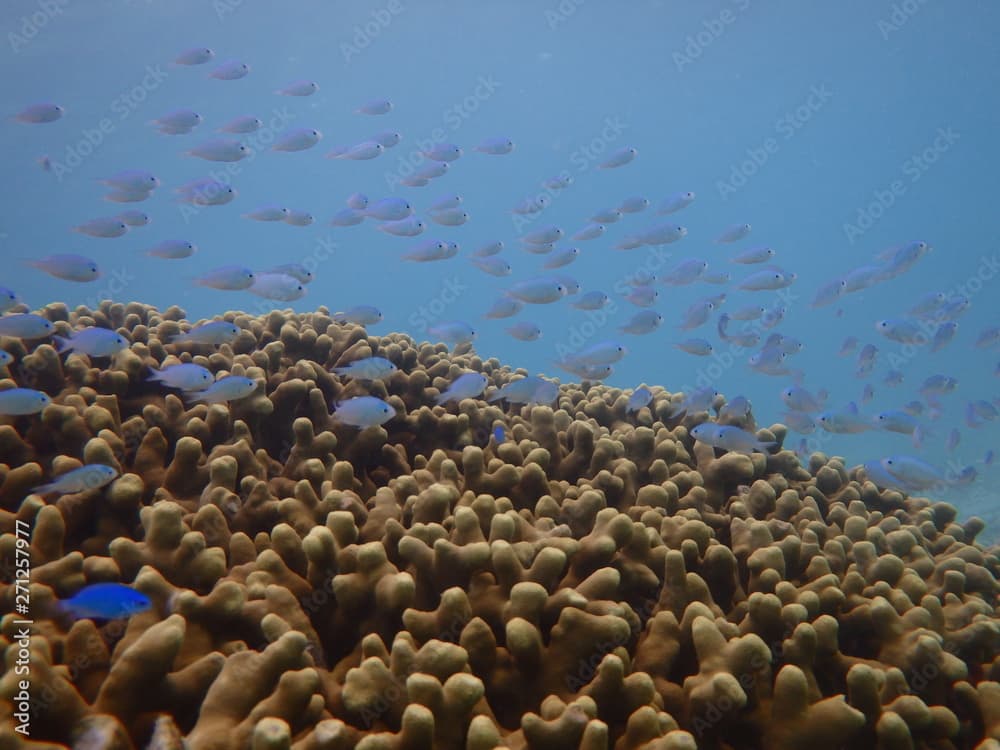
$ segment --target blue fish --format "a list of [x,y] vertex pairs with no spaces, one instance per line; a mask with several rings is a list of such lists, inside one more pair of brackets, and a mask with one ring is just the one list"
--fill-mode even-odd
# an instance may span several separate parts
[[84,587],[71,598],[60,602],[61,607],[76,618],[105,619],[115,619],[130,616],[149,609],[153,604],[147,596],[127,585],[116,583],[97,583]]
[[494,439],[495,443],[499,444],[505,442],[506,438],[506,434],[505,429],[503,425],[495,426],[492,434]]

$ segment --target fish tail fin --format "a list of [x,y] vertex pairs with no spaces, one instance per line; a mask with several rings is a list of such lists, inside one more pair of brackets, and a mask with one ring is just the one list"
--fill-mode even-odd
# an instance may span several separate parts
[[52,337],[56,345],[56,349],[57,353],[62,353],[66,351],[71,348],[71,344],[70,340],[64,337],[56,335],[53,335]]
[[32,488],[31,493],[39,495],[45,495],[50,493],[54,491],[55,487],[55,483],[48,483]]

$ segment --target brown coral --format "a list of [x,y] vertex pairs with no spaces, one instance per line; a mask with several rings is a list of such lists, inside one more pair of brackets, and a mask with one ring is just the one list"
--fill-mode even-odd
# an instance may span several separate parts
[[[978,518],[960,525],[951,506],[878,489],[840,459],[814,453],[806,470],[788,450],[750,456],[704,450],[687,432],[703,415],[672,415],[676,395],[658,390],[649,408],[628,416],[621,390],[565,384],[555,404],[507,409],[475,399],[438,406],[433,397],[463,370],[482,371],[496,387],[517,375],[496,361],[334,323],[328,313],[225,314],[243,330],[236,341],[215,351],[166,343],[183,326],[183,311],[104,303],[97,311],[50,306],[45,312],[62,327],[88,323],[121,327],[134,343],[114,370],[101,370],[82,357],[61,358],[48,344],[14,350],[56,402],[40,415],[0,425],[0,548],[5,565],[0,638],[6,669],[0,684],[3,747],[293,748],[665,748],[989,748],[1000,739],[1000,630],[997,550],[977,543]],[[143,369],[182,360],[256,379],[259,391],[230,405],[190,405],[144,380]],[[153,608],[127,620],[71,622],[56,601],[101,580],[129,582],[149,597]],[[29,488],[84,462],[111,464],[122,475],[106,488],[44,501]],[[328,403],[365,392],[389,400],[399,416],[382,427],[359,431],[330,419]],[[385,382],[365,384],[334,376],[327,368],[373,354],[391,359],[400,370]],[[15,557],[27,546],[32,558],[30,638],[18,628]],[[31,739],[18,732],[24,695],[30,695]],[[782,442],[786,430],[776,424],[760,435]],[[501,422],[510,438],[499,444],[489,436]],[[31,667],[23,685],[18,664]]]

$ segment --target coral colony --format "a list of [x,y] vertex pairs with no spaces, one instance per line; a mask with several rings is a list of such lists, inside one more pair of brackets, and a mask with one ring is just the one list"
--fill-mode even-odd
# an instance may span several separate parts
[[397,334],[377,336],[320,308],[315,312],[228,313],[214,326],[193,329],[181,310],[105,302],[94,310],[51,304],[40,312],[59,336],[90,326],[118,331],[124,347],[59,356],[51,343],[8,345],[13,359],[0,388],[12,392],[0,421],[0,515],[4,568],[0,724],[3,748],[375,749],[392,748],[614,748],[618,750],[912,748],[1000,748],[1000,620],[997,616],[997,551],[976,543],[982,520],[958,521],[951,505],[885,488],[869,470],[816,452],[804,467],[785,445],[786,426],[756,424],[750,409],[650,386],[632,392],[597,384],[533,381],[463,344],[450,349]]

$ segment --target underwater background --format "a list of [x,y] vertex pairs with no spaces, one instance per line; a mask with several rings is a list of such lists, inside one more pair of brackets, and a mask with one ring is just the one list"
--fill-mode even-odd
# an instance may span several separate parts
[[[921,399],[920,386],[933,374],[957,378],[955,391],[940,398],[940,414],[922,414],[924,440],[881,430],[841,435],[818,430],[806,436],[806,449],[845,456],[848,466],[894,454],[915,454],[954,476],[971,464],[978,478],[931,493],[987,520],[997,536],[996,467],[990,460],[1000,426],[986,410],[969,419],[968,404],[996,398],[998,349],[974,345],[982,332],[997,324],[998,244],[995,211],[1000,50],[994,41],[1000,10],[994,3],[890,2],[505,2],[90,2],[8,0],[1,15],[4,118],[0,280],[33,309],[54,301],[95,306],[101,298],[182,307],[193,321],[234,309],[378,307],[384,317],[372,333],[406,332],[420,342],[435,324],[459,319],[475,327],[479,355],[570,382],[553,362],[600,340],[622,341],[629,352],[604,382],[624,388],[653,383],[675,391],[707,386],[751,400],[759,426],[780,422],[788,377],[761,374],[746,365],[752,351],[733,348],[716,335],[718,313],[756,303],[787,308],[776,330],[805,344],[790,360],[808,390],[829,390],[828,409],[855,402],[866,417]],[[579,242],[580,258],[558,271],[611,297],[612,305],[588,313],[568,304],[529,305],[512,320],[486,320],[482,313],[514,283],[543,275],[546,256],[524,252],[519,237],[552,224],[571,234],[630,196],[648,197],[651,207],[609,225],[603,237]],[[387,236],[371,219],[347,228],[328,223],[356,191],[375,199],[403,195],[421,215],[440,196],[458,193],[471,219],[462,226],[429,225],[420,237]],[[303,298],[288,303],[198,286],[193,279],[216,265],[243,264],[258,271],[290,261],[308,265],[316,275]],[[938,351],[895,343],[878,334],[875,321],[900,318],[927,293],[968,300],[953,340]],[[729,284],[656,285],[663,325],[645,336],[617,330],[639,309],[623,299],[631,278],[645,270],[660,275],[685,258],[705,259],[711,272],[731,272]],[[895,246],[920,239],[934,248],[906,273],[817,308],[811,305],[817,290]],[[265,127],[242,138],[253,154],[236,163],[206,162],[183,152],[219,137],[216,128],[242,114],[260,117]],[[760,268],[730,263],[735,253],[761,244],[775,248],[775,263],[798,277],[782,292],[737,290],[739,280]],[[140,204],[108,203],[98,179],[129,169],[150,169],[162,185]],[[102,277],[86,284],[57,279],[21,261],[56,253],[78,253],[98,262]],[[177,201],[175,187],[208,176],[232,183],[239,195],[227,205],[196,207]],[[420,152],[441,143],[459,144],[465,153],[427,187],[400,184],[425,161]],[[113,239],[70,231],[90,219],[138,207],[152,221]],[[372,160],[324,159],[332,146],[355,144],[386,128],[402,134],[400,143]],[[663,220],[686,226],[688,236],[667,246],[617,250],[614,244]],[[308,211],[317,219],[309,227],[251,221],[241,215],[268,203]],[[501,239],[512,276],[490,277],[468,261],[476,247]],[[430,237],[459,243],[458,256],[430,263],[405,263],[400,256]],[[294,154],[269,150],[281,131],[302,126],[323,132],[318,146]],[[197,111],[203,122],[187,135],[163,135],[149,121],[182,107]],[[728,297],[705,326],[688,332],[676,327],[691,304],[724,291]],[[858,378],[856,355],[837,356],[849,336],[880,350],[873,372]],[[144,251],[169,238],[190,240],[199,251],[180,261],[148,257]],[[12,117],[38,101],[58,103],[66,113],[54,123],[27,124]],[[652,215],[663,198],[685,191],[698,195],[692,205],[669,217]],[[209,78],[216,64],[235,58],[251,68],[239,81]],[[179,53],[204,45],[216,54],[205,66],[173,65]],[[692,356],[673,345],[695,335],[713,343],[713,356]],[[537,341],[517,341],[503,329],[524,319],[544,332]],[[300,79],[319,83],[312,97],[277,96],[274,91]],[[505,156],[479,153],[475,144],[500,136],[517,145]],[[751,223],[751,236],[730,245],[714,241],[728,226]],[[551,204],[537,215],[512,214],[512,206],[543,194]],[[617,169],[598,167],[610,155],[631,146],[639,156]],[[356,114],[360,106],[383,97],[394,105],[385,116]],[[565,172],[573,181],[564,191],[542,188],[542,182]],[[890,369],[903,373],[901,385],[883,383]],[[955,428],[962,439],[951,451],[945,444]]]

